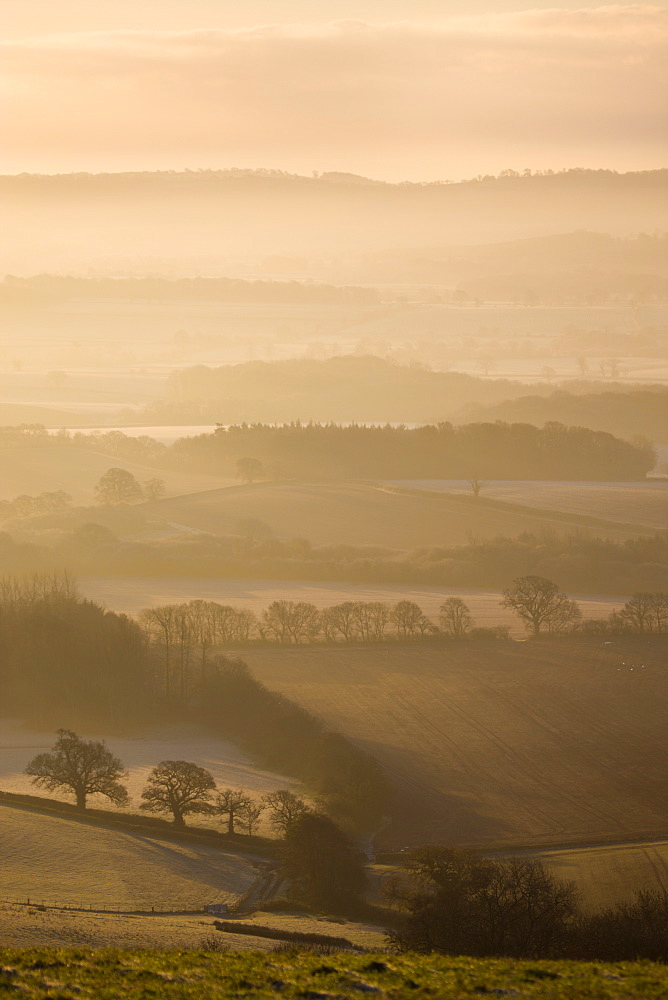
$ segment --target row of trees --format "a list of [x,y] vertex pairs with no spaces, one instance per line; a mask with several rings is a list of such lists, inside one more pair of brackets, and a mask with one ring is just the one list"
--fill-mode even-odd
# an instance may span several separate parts
[[[475,627],[470,608],[460,597],[449,597],[440,605],[438,624],[429,619],[417,602],[405,599],[393,605],[378,601],[348,601],[320,609],[310,602],[275,600],[258,616],[251,610],[204,600],[147,608],[140,612],[139,621],[153,650],[162,662],[167,695],[177,685],[184,697],[195,669],[205,676],[209,659],[215,648],[257,642],[290,645],[318,642],[379,642],[391,638],[402,640],[438,635],[449,638],[508,638],[508,626]],[[584,619],[580,607],[551,580],[533,575],[518,578],[503,593],[501,606],[514,612],[531,635],[609,632],[660,633],[668,630],[668,594],[663,592],[643,592],[635,594],[623,607],[605,619]]]
[[[151,812],[171,814],[175,826],[184,828],[187,815],[217,815],[226,826],[228,835],[233,836],[240,824],[250,836],[255,832],[260,818],[265,810],[269,810],[271,826],[284,836],[292,823],[307,810],[306,802],[289,790],[279,789],[257,800],[241,789],[227,788],[219,790],[211,773],[196,763],[180,760],[165,760],[152,769],[142,792],[140,808]],[[115,806],[126,806],[130,800],[125,782],[129,775],[121,760],[110,751],[104,741],[84,740],[71,730],[60,729],[52,751],[37,754],[24,769],[35,785],[53,792],[65,791],[74,795],[78,809],[86,810],[89,796],[96,794],[108,798]]]
[[415,427],[293,423],[281,425],[253,424],[217,428],[215,432],[177,440],[164,456],[167,464],[208,472],[235,474],[239,460],[256,464],[274,479],[322,477],[337,479],[373,479],[470,478],[475,470],[490,479],[522,479],[611,480],[644,478],[654,465],[657,457],[648,440],[625,441],[605,432],[551,422],[540,428],[529,424],[495,422],[455,425],[448,423]]
[[49,513],[55,511],[65,510],[72,506],[73,500],[72,496],[64,490],[44,492],[36,496],[32,496],[25,494],[20,495],[11,500],[0,500],[0,521],[8,520],[15,517],[24,517],[37,514]]
[[83,576],[146,577],[190,577],[335,581],[346,583],[378,583],[453,588],[503,589],[515,577],[534,575],[559,580],[567,592],[611,594],[668,591],[668,532],[662,531],[618,541],[592,536],[583,530],[564,533],[551,530],[470,541],[463,545],[436,545],[405,551],[377,546],[328,545],[315,547],[305,538],[279,539],[272,536],[270,527],[258,519],[248,518],[236,522],[234,534],[222,536],[198,535],[168,539],[133,541],[119,538],[107,527],[95,522],[82,523],[71,530],[52,533],[49,544],[14,540],[8,532],[0,532],[0,560],[6,573],[25,574],[68,566]]
[[[300,797],[287,789],[279,789],[256,800],[241,789],[229,788],[219,790],[211,773],[196,763],[180,760],[164,760],[152,769],[142,792],[140,808],[152,813],[171,815],[175,827],[184,828],[189,815],[217,816],[226,827],[228,836],[234,836],[240,825],[249,836],[255,833],[261,816],[266,811],[275,834],[283,840],[282,875],[289,881],[292,896],[314,905],[336,908],[355,902],[365,887],[364,859],[330,817],[309,807]],[[36,755],[25,769],[35,785],[53,792],[66,792],[74,795],[78,809],[85,810],[89,796],[96,794],[106,797],[116,806],[127,806],[129,797],[125,781],[129,775],[120,759],[111,752],[103,741],[85,740],[70,730],[59,729],[53,750]]]

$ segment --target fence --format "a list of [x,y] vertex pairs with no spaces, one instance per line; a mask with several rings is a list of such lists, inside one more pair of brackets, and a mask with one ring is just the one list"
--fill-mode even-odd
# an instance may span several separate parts
[[199,915],[205,912],[205,907],[194,909],[175,908],[174,906],[153,906],[149,909],[128,909],[119,905],[109,904],[97,904],[81,902],[64,902],[50,901],[34,897],[27,897],[23,899],[11,898],[0,898],[0,904],[27,907],[38,909],[76,912],[139,915],[158,915],[172,914],[176,915],[195,914]]

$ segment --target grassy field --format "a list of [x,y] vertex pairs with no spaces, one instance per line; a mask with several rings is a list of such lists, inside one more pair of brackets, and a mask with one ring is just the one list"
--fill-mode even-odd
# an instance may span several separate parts
[[92,504],[94,500],[94,487],[104,473],[111,467],[120,467],[132,473],[140,483],[155,477],[162,479],[165,483],[168,494],[181,494],[217,488],[233,482],[219,477],[161,470],[129,461],[123,458],[73,446],[52,444],[2,449],[1,455],[3,476],[0,488],[0,499],[12,499],[22,494],[37,495],[45,491],[64,490],[71,494],[76,504]]
[[453,1000],[481,995],[539,997],[551,1000],[629,1000],[665,997],[668,990],[668,967],[651,963],[623,963],[619,964],[468,959],[461,957],[342,953],[326,956],[304,953],[234,953],[223,955],[208,952],[94,951],[79,949],[32,949],[23,951],[0,949],[0,985],[30,1000],[92,996],[105,1000],[137,1000],[151,996],[196,1000],[238,997],[275,997],[278,991],[284,998],[349,998],[367,994],[391,998],[436,996]]
[[[123,914],[45,909],[0,902],[0,937],[5,947],[65,947],[74,945],[99,948],[108,947],[120,948],[193,949],[201,947],[204,938],[215,934],[212,917],[205,914]],[[279,913],[260,912],[252,915],[244,914],[239,921],[245,924],[255,923],[281,931],[313,933],[345,938],[357,947],[381,950],[385,945],[385,931],[377,926],[353,921],[285,912]],[[219,941],[236,950],[270,950],[276,946],[276,941],[266,937],[226,933]]]
[[632,897],[637,890],[668,890],[668,839],[635,843],[602,845],[536,852],[532,855],[541,861],[559,878],[574,881],[579,888],[584,907],[595,910]]
[[[556,511],[569,515],[593,517],[615,522],[634,523],[648,528],[663,529],[668,525],[668,481],[651,480],[645,482],[619,483],[584,482],[490,481],[482,489],[481,498],[501,501],[548,511]],[[470,484],[461,480],[401,480],[391,482],[392,486],[458,496],[471,496]]]
[[211,902],[236,900],[255,880],[255,869],[242,856],[192,842],[178,842],[150,834],[93,826],[57,816],[49,816],[3,804],[0,808],[0,840],[3,854],[0,869],[0,899],[19,901],[28,899],[53,904],[125,910],[142,909],[196,910]]
[[258,678],[299,702],[374,754],[384,765],[398,792],[392,823],[377,837],[377,846],[394,849],[427,841],[473,846],[581,844],[665,836],[668,831],[668,803],[663,792],[668,778],[668,758],[665,752],[665,709],[668,687],[666,638],[512,643],[445,644],[248,650],[242,654]]
[[[484,626],[507,625],[516,636],[525,636],[525,630],[511,611],[500,607],[501,594],[497,592],[462,588],[439,588],[412,585],[362,584],[196,578],[163,578],[159,577],[103,578],[82,577],[77,581],[81,594],[116,611],[135,614],[142,608],[159,604],[176,603],[198,598],[249,608],[260,614],[272,601],[282,599],[310,602],[321,608],[349,600],[381,601],[393,604],[405,598],[418,603],[429,617],[437,621],[440,606],[448,596],[461,596],[470,607],[476,624]],[[612,597],[597,595],[574,595],[587,617],[604,617],[624,603],[629,597]]]
[[[193,725],[181,724],[148,730],[128,736],[108,736],[107,743],[111,750],[119,756],[129,771],[127,785],[130,795],[127,811],[138,812],[141,791],[151,768],[164,759],[183,759],[196,762],[209,770],[220,787],[242,788],[256,798],[280,788],[300,789],[292,779],[259,769],[251,759],[235,746]],[[22,771],[35,754],[52,747],[55,737],[54,732],[37,732],[10,720],[0,720],[0,790],[21,794],[35,794],[70,801],[66,795],[36,789]],[[215,817],[196,817],[198,825],[221,829]],[[100,796],[92,796],[89,803],[92,808],[109,808],[109,801]],[[81,733],[88,738],[102,738],[100,733]],[[261,823],[259,832],[269,832],[269,826]]]
[[[490,508],[483,504],[463,503],[461,498],[450,499],[436,494],[405,494],[362,483],[262,483],[144,504],[141,509],[146,517],[217,534],[229,533],[241,518],[254,518],[263,521],[276,536],[283,538],[303,537],[318,545],[334,544],[379,545],[402,549],[426,546],[465,544],[472,536],[482,539],[501,534],[515,536],[522,532],[534,532],[549,528],[560,531],[584,527],[577,517],[556,517],[547,511],[539,513]],[[636,533],[613,523],[601,521],[595,533],[619,539]]]

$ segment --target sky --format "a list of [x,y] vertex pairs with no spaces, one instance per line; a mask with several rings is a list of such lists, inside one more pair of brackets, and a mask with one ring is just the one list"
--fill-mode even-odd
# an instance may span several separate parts
[[0,0],[0,169],[2,173],[265,167],[303,173],[342,170],[391,181],[458,179],[507,169],[583,167],[644,170],[666,165],[668,5],[533,1],[530,6],[508,0],[240,0]]

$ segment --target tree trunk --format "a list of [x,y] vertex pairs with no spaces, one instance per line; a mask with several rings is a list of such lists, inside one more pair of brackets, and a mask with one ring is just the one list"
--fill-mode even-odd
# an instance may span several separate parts
[[173,810],[173,817],[174,815],[173,823],[175,827],[181,828],[185,827],[185,822],[183,816],[179,811]]
[[233,837],[234,833],[234,812],[230,811],[228,821],[228,835]]
[[86,809],[86,805],[87,795],[85,791],[76,790],[76,803],[77,809],[84,810]]

